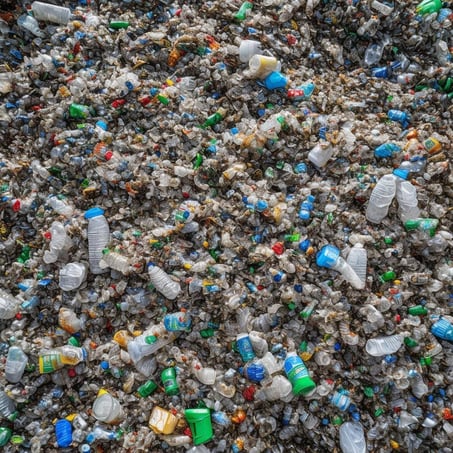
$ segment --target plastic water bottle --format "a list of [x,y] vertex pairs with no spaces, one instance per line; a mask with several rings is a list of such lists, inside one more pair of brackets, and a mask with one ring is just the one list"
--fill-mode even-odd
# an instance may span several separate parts
[[83,348],[70,345],[65,345],[48,350],[44,350],[39,353],[39,370],[41,374],[51,373],[64,367],[65,365],[74,366],[87,359],[87,351]]
[[16,410],[16,407],[14,402],[4,391],[0,390],[0,418],[4,418],[10,421],[14,421],[16,418],[18,414]]
[[367,220],[373,223],[379,223],[387,216],[389,208],[396,193],[396,180],[394,175],[390,174],[388,175],[384,175],[378,182],[372,191],[366,212],[366,216]]
[[55,424],[55,432],[57,444],[59,448],[66,448],[70,446],[72,442],[72,425],[68,420],[64,419],[59,419]]
[[431,332],[438,338],[451,342],[453,342],[453,326],[446,318],[441,318],[433,324],[431,328]]
[[72,217],[74,212],[73,208],[67,201],[67,200],[60,196],[57,196],[53,195],[48,198],[47,204],[55,211],[60,215],[61,215],[67,218],[71,218]]
[[365,52],[364,58],[364,62],[366,66],[372,66],[378,64],[382,57],[384,46],[382,43],[373,43],[368,46],[368,47]]
[[349,407],[351,403],[351,400],[349,396],[348,397],[349,393],[345,390],[339,390],[341,391],[337,391],[331,396],[330,401],[333,405],[337,407],[340,411],[346,411]]
[[6,320],[7,319],[11,319],[15,317],[19,310],[19,301],[13,296],[5,290],[0,289],[0,319]]
[[129,275],[131,268],[129,261],[129,259],[125,256],[113,251],[111,251],[108,249],[104,249],[103,252],[102,258],[99,263],[100,268],[103,269],[109,268],[121,273],[124,275]]
[[84,216],[88,221],[88,239],[89,261],[91,274],[101,274],[108,271],[107,269],[103,269],[98,265],[103,255],[103,251],[106,247],[110,239],[110,232],[108,223],[104,215],[104,210],[98,207],[94,207],[86,211]]
[[294,395],[293,395],[291,382],[288,379],[281,375],[276,375],[273,379],[271,383],[267,385],[263,385],[261,389],[256,393],[257,399],[264,399],[270,401],[275,401],[279,400],[288,401],[292,399]]
[[363,283],[366,284],[367,266],[367,251],[361,243],[356,243],[352,248],[349,253],[346,261],[351,267]]
[[314,165],[319,168],[321,168],[325,166],[330,158],[332,157],[334,150],[329,142],[318,143],[309,153],[308,156],[309,161]]
[[349,264],[340,256],[340,252],[338,248],[332,245],[326,245],[316,254],[316,262],[318,266],[332,269],[342,274],[342,275],[355,289],[363,289],[365,286],[365,282],[360,279],[359,277]]
[[120,422],[124,417],[124,413],[121,406],[120,402],[110,394],[104,390],[100,390],[93,404],[92,411],[93,416],[98,420],[104,423],[111,424],[116,424]]
[[237,348],[244,362],[250,361],[251,360],[255,358],[255,353],[253,349],[253,347],[248,334],[244,333],[242,333],[238,335],[236,340]]
[[79,288],[86,279],[87,274],[87,270],[86,266],[82,263],[69,263],[61,268],[59,275],[59,287],[64,291],[71,291]]
[[40,30],[38,21],[33,17],[25,14],[20,16],[17,20],[17,24],[22,28],[30,32],[34,35],[42,38],[46,35],[45,34],[42,30]]
[[421,398],[429,392],[429,388],[428,387],[423,380],[423,377],[415,370],[411,370],[408,372],[408,376],[411,386],[411,390],[413,394],[416,398]]
[[368,354],[376,357],[383,356],[394,353],[398,351],[402,345],[404,339],[402,335],[397,334],[385,337],[374,338],[368,340],[365,347]]
[[400,218],[402,222],[406,222],[408,220],[416,219],[420,217],[420,211],[418,207],[417,192],[416,187],[408,181],[402,181],[398,180],[396,187],[396,195],[399,207],[398,213]]
[[398,122],[405,128],[409,125],[409,115],[405,112],[398,110],[392,110],[394,109],[387,111],[387,116],[390,120]]
[[45,21],[60,24],[67,24],[71,15],[70,9],[65,7],[35,1],[32,4],[32,8],[33,16],[39,21]]
[[61,256],[62,252],[68,250],[72,245],[72,241],[67,234],[64,225],[60,222],[56,221],[52,223],[50,230],[51,238],[49,249],[44,252],[43,261],[47,264],[53,263],[57,261]]
[[316,385],[314,381],[310,377],[308,370],[305,365],[301,358],[294,352],[290,352],[287,356],[284,363],[284,370],[292,386],[292,392],[296,395],[300,394],[304,395],[310,392],[315,389]]
[[12,345],[9,349],[6,361],[5,368],[5,377],[8,382],[13,383],[17,383],[21,380],[25,370],[28,360],[28,358],[21,348]]
[[176,281],[170,278],[170,276],[162,269],[156,265],[152,263],[148,264],[148,270],[150,281],[156,289],[159,292],[163,295],[168,299],[173,300],[178,296],[181,290],[180,284]]
[[367,447],[363,427],[360,422],[347,422],[342,424],[339,431],[340,439],[340,446],[343,453],[366,453]]

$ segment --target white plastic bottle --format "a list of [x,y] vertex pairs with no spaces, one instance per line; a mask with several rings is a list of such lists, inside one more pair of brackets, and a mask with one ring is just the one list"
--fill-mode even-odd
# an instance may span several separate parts
[[181,290],[180,284],[176,281],[170,278],[170,277],[164,270],[150,262],[148,269],[150,279],[150,283],[152,283],[158,292],[159,292],[163,295],[168,299],[173,300],[178,296]]
[[65,7],[35,1],[32,4],[32,8],[33,16],[38,20],[40,20],[60,24],[67,24],[71,15],[70,9]]
[[92,274],[101,274],[107,272],[109,269],[102,269],[99,264],[100,260],[102,259],[103,251],[106,247],[110,239],[110,232],[108,223],[104,215],[104,210],[98,207],[94,207],[86,211],[84,216],[88,221],[88,246],[90,270]]
[[44,252],[43,261],[47,264],[53,263],[57,261],[62,253],[67,250],[72,246],[72,241],[67,234],[64,225],[60,222],[56,221],[52,223],[50,230],[51,238],[50,245],[48,250]]
[[403,343],[403,335],[392,335],[391,336],[369,339],[366,344],[366,352],[372,356],[377,357],[395,353],[399,350]]
[[15,317],[19,310],[19,303],[16,298],[6,291],[1,289],[0,290],[0,319],[11,319]]
[[402,222],[406,222],[408,220],[416,219],[420,217],[420,211],[418,207],[418,203],[416,187],[408,181],[402,181],[397,183],[396,190],[396,195],[399,207],[398,212],[400,218]]
[[387,216],[389,208],[392,202],[396,192],[396,179],[394,175],[390,174],[383,176],[378,182],[372,191],[366,212],[366,216],[367,220],[373,223],[379,223]]
[[82,263],[69,263],[61,268],[59,275],[59,287],[64,291],[71,291],[76,289],[80,287],[85,280],[87,275],[87,270],[86,266]]
[[361,243],[356,243],[352,248],[349,253],[346,261],[364,284],[366,283],[367,265],[367,251]]
[[334,149],[329,142],[321,142],[316,145],[308,154],[308,158],[312,164],[319,168],[324,167],[332,156],[334,151]]
[[363,427],[360,422],[347,422],[342,424],[339,431],[340,437],[340,446],[343,453],[366,453],[366,442]]
[[16,383],[20,382],[25,370],[28,360],[28,358],[21,348],[12,345],[9,349],[6,361],[5,368],[5,377],[8,382],[12,383]]

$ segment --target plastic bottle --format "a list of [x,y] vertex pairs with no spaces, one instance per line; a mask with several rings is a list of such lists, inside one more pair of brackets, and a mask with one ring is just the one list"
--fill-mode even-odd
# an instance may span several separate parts
[[12,432],[10,428],[4,427],[0,427],[0,447],[6,446],[12,436]]
[[410,383],[412,392],[415,397],[420,399],[421,398],[429,392],[429,388],[428,387],[423,380],[423,377],[415,370],[411,370],[408,372],[408,376]]
[[0,319],[5,320],[14,318],[18,312],[20,306],[19,302],[16,298],[6,291],[0,288]]
[[9,349],[6,361],[5,368],[5,377],[8,382],[13,383],[17,383],[21,380],[25,370],[28,360],[27,355],[23,352],[21,348],[16,346],[11,346]]
[[16,406],[13,400],[2,390],[0,390],[0,417],[6,419],[10,421],[14,421],[16,419],[18,414],[16,410]]
[[109,268],[121,273],[124,275],[128,275],[131,271],[131,267],[129,261],[127,257],[116,252],[112,251],[108,249],[104,249],[102,253],[103,253],[102,257],[99,263],[99,268],[104,269]]
[[208,117],[201,126],[201,128],[205,129],[206,128],[211,127],[217,124],[221,121],[222,121],[225,116],[227,112],[224,108],[219,108],[216,113],[213,114]]
[[67,24],[71,15],[70,9],[65,7],[35,1],[31,4],[32,8],[33,15],[37,20],[41,21],[45,21],[60,24]]
[[346,261],[354,271],[363,283],[366,284],[367,266],[367,251],[361,243],[356,243],[351,249],[347,257]]
[[422,15],[430,14],[439,11],[442,7],[443,3],[442,0],[424,0],[416,6],[416,13]]
[[316,262],[318,266],[332,269],[338,272],[356,289],[362,289],[365,287],[365,283],[358,276],[352,268],[340,255],[340,250],[336,247],[332,245],[326,245],[316,254]]
[[59,419],[55,424],[55,432],[58,448],[66,448],[70,446],[72,442],[72,425],[68,420],[64,419]]
[[77,316],[73,310],[63,307],[59,311],[58,322],[59,326],[67,332],[71,334],[77,333],[83,328],[84,324]]
[[250,361],[256,357],[254,351],[253,352],[253,347],[248,334],[244,333],[242,333],[238,335],[236,340],[237,348],[244,362]]
[[340,411],[344,411],[348,410],[348,409],[351,404],[351,400],[347,391],[342,389],[343,390],[337,391],[331,396],[330,401],[333,405],[337,407]]
[[256,393],[258,399],[264,399],[270,401],[275,401],[279,400],[286,401],[290,401],[294,395],[292,391],[292,387],[291,383],[288,379],[281,375],[276,375],[269,384],[265,384],[261,382],[262,386],[260,390]]
[[369,339],[366,344],[366,352],[371,355],[377,357],[395,353],[399,350],[403,343],[403,336],[397,334],[391,336]]
[[383,176],[378,182],[372,191],[366,212],[366,216],[367,220],[373,223],[380,223],[387,215],[388,211],[396,192],[396,180],[395,175],[389,174]]
[[19,16],[17,20],[17,24],[22,28],[30,32],[36,36],[39,37],[43,38],[46,34],[39,28],[39,24],[35,18],[29,15],[24,14],[24,15]]
[[323,142],[315,145],[308,154],[308,158],[312,164],[319,168],[324,167],[332,156],[334,151],[334,149],[329,142]]
[[214,385],[216,378],[216,370],[213,368],[203,367],[201,363],[198,359],[194,359],[191,363],[191,367],[192,371],[195,376],[202,384],[207,385]]
[[387,116],[390,120],[398,122],[405,128],[409,125],[409,115],[405,112],[398,110],[392,109],[387,112]]
[[87,267],[82,263],[68,263],[60,269],[59,278],[59,287],[64,291],[71,291],[79,288],[86,279],[87,275]]
[[110,231],[108,223],[104,215],[104,210],[98,207],[94,207],[86,211],[84,216],[88,221],[88,246],[90,270],[92,274],[101,274],[108,271],[106,269],[102,269],[99,265],[100,260],[102,259],[103,251],[106,247],[110,239]]
[[310,392],[316,388],[316,385],[312,379],[310,378],[308,370],[305,365],[301,358],[294,352],[290,352],[287,356],[284,363],[284,370],[292,386],[292,392],[296,395],[304,395]]
[[366,453],[367,447],[363,427],[360,422],[347,422],[342,424],[339,431],[340,439],[340,446],[343,453]]
[[298,217],[303,220],[308,220],[311,216],[311,214],[314,208],[314,205],[315,197],[311,195],[309,195],[301,204],[298,213]]
[[434,336],[441,339],[446,341],[453,342],[453,324],[448,321],[446,318],[441,318],[432,325],[431,330]]
[[369,45],[365,52],[364,58],[364,62],[366,66],[373,66],[377,64],[378,64],[382,57],[384,46],[382,43],[374,43]]
[[417,192],[416,187],[408,181],[402,181],[398,180],[396,187],[396,195],[398,203],[399,208],[398,210],[399,216],[402,222],[406,222],[408,220],[416,219],[420,217],[420,211],[418,207]]
[[176,371],[174,367],[170,367],[163,370],[161,374],[161,380],[166,394],[171,396],[179,394],[180,391],[178,383],[176,379]]
[[39,356],[39,370],[41,374],[51,373],[64,367],[65,365],[74,366],[87,359],[87,353],[85,349],[80,347],[69,345],[65,345],[48,350],[40,351]]
[[150,282],[156,289],[159,292],[163,295],[168,299],[173,300],[178,296],[181,290],[180,284],[176,281],[170,278],[168,274],[162,269],[153,263],[148,263],[148,271]]
[[44,252],[43,261],[47,264],[53,263],[57,261],[61,256],[63,252],[69,250],[72,245],[72,241],[67,234],[64,225],[60,222],[56,221],[52,223],[50,230],[51,238],[49,249]]
[[118,424],[124,417],[124,413],[121,406],[120,402],[110,394],[104,390],[100,390],[93,404],[92,409],[92,413],[95,418],[100,421],[104,423],[111,424]]
[[376,147],[374,153],[375,157],[380,158],[389,158],[393,156],[397,152],[401,151],[401,147],[393,143],[386,143]]
[[163,322],[166,329],[171,332],[185,331],[189,331],[191,327],[192,323],[191,317],[187,311],[179,311],[181,312],[173,313],[165,315]]
[[192,438],[194,445],[199,445],[208,442],[213,438],[214,434],[213,432],[210,411],[207,407],[202,408],[186,409],[184,415],[189,425],[192,434]]
[[47,201],[47,204],[55,211],[60,215],[61,215],[67,218],[71,218],[72,217],[74,212],[73,208],[68,202],[65,198],[58,196],[50,196]]

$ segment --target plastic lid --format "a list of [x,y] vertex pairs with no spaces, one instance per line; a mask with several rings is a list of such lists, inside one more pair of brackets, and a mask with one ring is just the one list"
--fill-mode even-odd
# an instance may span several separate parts
[[98,207],[94,207],[90,209],[89,209],[85,212],[84,216],[86,219],[90,219],[95,217],[103,215],[105,211],[102,208]]
[[307,394],[316,388],[316,384],[315,383],[311,378],[307,376],[296,381],[293,386],[293,393],[296,395],[303,394],[303,395]]
[[340,252],[338,248],[332,245],[326,245],[316,254],[316,262],[318,266],[323,267],[330,268],[334,266],[340,254]]
[[394,175],[402,179],[407,180],[408,176],[410,172],[408,170],[400,169],[402,168],[398,168],[394,170],[393,171],[393,175]]

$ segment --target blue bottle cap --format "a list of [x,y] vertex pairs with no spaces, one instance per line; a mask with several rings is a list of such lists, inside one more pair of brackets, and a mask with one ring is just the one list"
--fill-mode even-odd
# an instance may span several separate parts
[[299,243],[299,249],[304,252],[306,252],[308,249],[311,243],[312,242],[308,239],[305,239],[305,240]]
[[334,246],[329,244],[324,246],[316,255],[316,262],[318,266],[323,267],[330,268],[334,266],[340,254],[340,252],[338,248]]
[[102,129],[102,130],[107,131],[108,127],[107,123],[105,121],[101,120],[100,120],[96,122],[96,126],[97,126]]
[[279,282],[282,280],[283,274],[281,272],[277,273],[277,274],[273,276],[273,280],[278,283]]
[[100,216],[104,214],[104,210],[102,208],[98,207],[94,207],[94,208],[89,209],[85,212],[84,216],[86,219],[90,219],[95,217]]
[[407,180],[408,177],[410,172],[408,170],[400,169],[402,168],[398,168],[393,170],[393,174],[398,177],[402,179]]
[[268,203],[264,200],[258,200],[255,207],[258,212],[261,212],[267,209],[268,207]]

